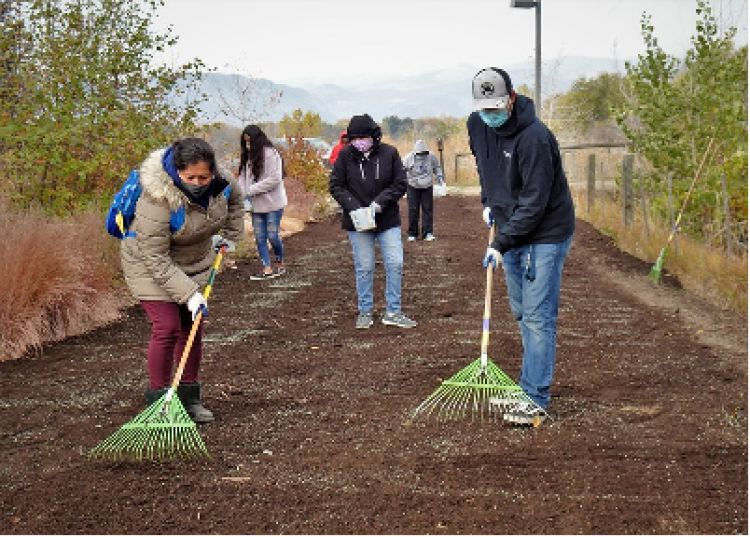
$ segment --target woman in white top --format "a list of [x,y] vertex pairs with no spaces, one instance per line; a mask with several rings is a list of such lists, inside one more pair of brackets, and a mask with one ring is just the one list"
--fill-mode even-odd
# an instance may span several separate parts
[[[272,278],[284,274],[284,248],[280,233],[280,226],[284,208],[287,204],[287,197],[283,182],[284,170],[281,156],[263,131],[256,125],[249,125],[243,131],[240,142],[241,154],[238,179],[244,193],[246,206],[252,210],[252,223],[258,252],[263,268],[260,274],[250,278],[256,280]],[[272,265],[268,244],[270,243],[275,259]]]

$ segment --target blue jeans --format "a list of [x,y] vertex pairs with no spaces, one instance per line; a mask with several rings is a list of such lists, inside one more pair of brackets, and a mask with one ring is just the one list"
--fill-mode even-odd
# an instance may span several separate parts
[[375,241],[379,244],[386,272],[385,298],[386,302],[386,310],[389,314],[401,311],[401,289],[403,265],[403,250],[400,227],[394,227],[380,232],[372,231],[358,232],[349,230],[348,235],[352,245],[356,277],[356,286],[358,297],[358,312],[363,313],[371,313],[373,308],[373,278],[376,261],[375,256]]
[[284,256],[284,249],[280,234],[280,224],[283,214],[283,209],[267,213],[252,213],[252,223],[258,252],[261,262],[264,267],[269,267],[271,264],[270,254],[268,244],[270,242],[272,248],[277,262],[283,262]]
[[550,389],[555,367],[557,322],[562,272],[572,241],[572,236],[560,243],[527,245],[510,250],[503,255],[502,261],[509,298],[511,311],[519,325],[523,344],[523,357],[519,385],[530,398],[541,407],[546,409],[550,401]]

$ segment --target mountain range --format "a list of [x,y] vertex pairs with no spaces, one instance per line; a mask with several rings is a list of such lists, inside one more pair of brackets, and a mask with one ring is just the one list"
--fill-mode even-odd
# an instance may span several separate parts
[[[346,85],[299,81],[292,85],[277,83],[267,79],[246,77],[242,75],[213,72],[204,74],[202,90],[209,98],[202,108],[204,113],[203,121],[208,123],[221,122],[238,126],[248,122],[277,121],[297,109],[318,113],[323,121],[331,123],[367,112],[378,122],[388,116],[416,118],[429,117],[464,117],[471,111],[471,81],[481,67],[469,64],[460,64],[447,69],[397,77],[375,77]],[[592,78],[604,72],[624,72],[624,61],[608,58],[570,56],[542,62],[542,97],[568,91],[573,83],[580,78]],[[527,63],[502,66],[510,75],[516,88],[525,85],[534,90],[534,65]],[[267,105],[273,94],[281,95],[280,100],[272,105]],[[252,101],[244,97],[253,94]]]

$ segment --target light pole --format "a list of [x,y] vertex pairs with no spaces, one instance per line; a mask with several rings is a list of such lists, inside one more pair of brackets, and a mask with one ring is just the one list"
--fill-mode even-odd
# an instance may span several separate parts
[[535,8],[536,21],[535,40],[535,102],[537,109],[537,116],[541,119],[542,102],[541,95],[541,0],[510,0],[510,8]]

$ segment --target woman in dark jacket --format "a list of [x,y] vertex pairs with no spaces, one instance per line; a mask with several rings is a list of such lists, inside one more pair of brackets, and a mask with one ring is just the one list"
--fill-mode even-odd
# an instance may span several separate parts
[[[358,298],[358,315],[355,328],[368,329],[373,323],[373,298],[372,291],[375,262],[375,241],[379,244],[386,271],[386,286],[385,290],[386,312],[382,319],[383,324],[407,328],[416,327],[416,322],[407,317],[401,310],[401,286],[403,266],[403,249],[401,238],[399,200],[406,193],[407,183],[401,159],[396,148],[381,142],[382,131],[368,114],[351,117],[347,132],[350,143],[340,151],[330,177],[329,187],[330,193],[343,209],[342,228],[347,231],[353,250]],[[364,212],[375,223],[370,227],[355,227],[352,213],[359,215]]]

